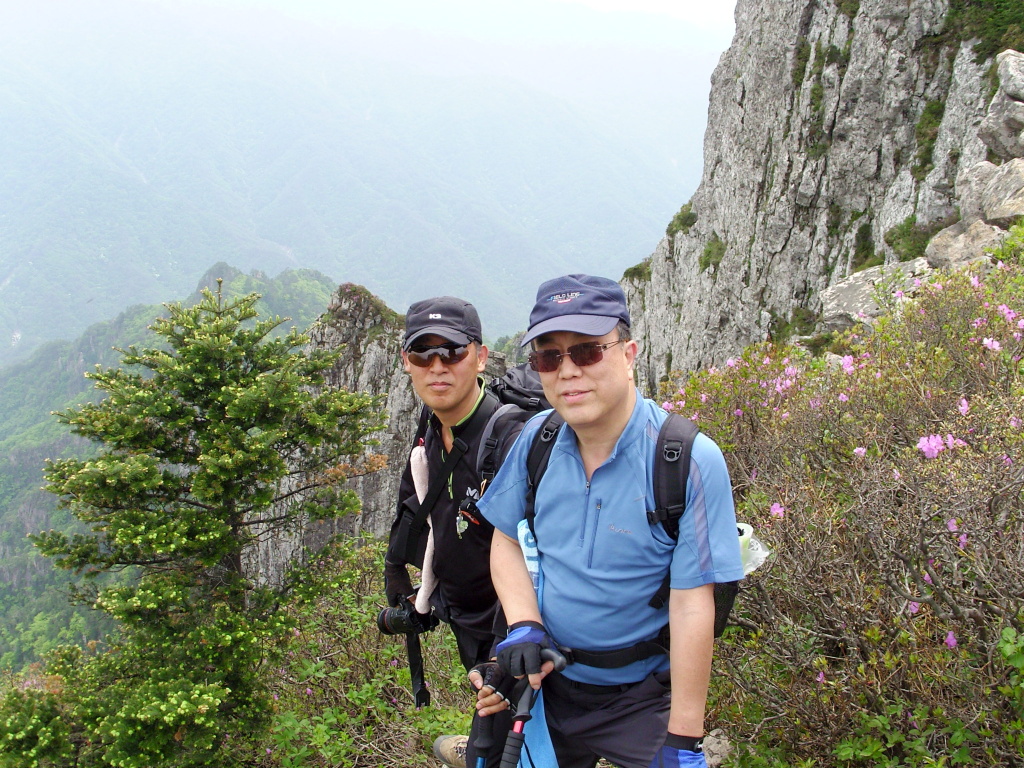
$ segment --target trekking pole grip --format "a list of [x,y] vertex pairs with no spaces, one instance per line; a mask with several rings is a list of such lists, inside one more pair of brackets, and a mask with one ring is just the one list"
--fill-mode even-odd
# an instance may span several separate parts
[[477,728],[476,735],[473,743],[478,755],[485,755],[494,746],[494,715],[484,716],[476,714]]
[[508,735],[500,764],[500,768],[515,768],[518,764],[525,736],[522,732],[511,731]]

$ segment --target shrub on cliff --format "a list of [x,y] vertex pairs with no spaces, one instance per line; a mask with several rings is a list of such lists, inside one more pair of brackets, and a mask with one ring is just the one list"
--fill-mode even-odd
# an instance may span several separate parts
[[810,764],[822,760],[845,766],[1007,765],[1019,760],[1024,744],[1024,592],[1024,423],[1024,228],[1019,226],[990,269],[973,273],[935,274],[910,299],[897,291],[887,297],[891,312],[872,327],[857,328],[844,339],[845,354],[830,361],[806,359],[797,349],[758,344],[724,366],[695,375],[666,393],[666,406],[692,418],[724,448],[736,490],[739,519],[752,523],[774,554],[768,565],[747,580],[739,601],[739,624],[720,641],[710,726],[722,725],[742,744],[738,765]]

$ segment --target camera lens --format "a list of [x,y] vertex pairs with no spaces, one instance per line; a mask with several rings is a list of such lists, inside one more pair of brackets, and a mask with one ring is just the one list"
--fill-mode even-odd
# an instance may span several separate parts
[[377,617],[377,625],[380,632],[384,634],[395,635],[408,633],[417,631],[412,625],[409,620],[408,609],[401,607],[389,607],[381,610]]

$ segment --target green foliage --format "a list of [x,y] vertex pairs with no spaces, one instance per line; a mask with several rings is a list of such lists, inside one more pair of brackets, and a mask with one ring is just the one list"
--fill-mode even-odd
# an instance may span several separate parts
[[1013,765],[1021,756],[1024,604],[1019,588],[1024,572],[1014,544],[1024,538],[1024,480],[1018,462],[1024,451],[1024,365],[1024,227],[1017,227],[987,270],[936,274],[908,296],[896,291],[877,298],[889,311],[870,328],[856,328],[837,342],[843,357],[809,359],[798,349],[765,344],[746,349],[740,357],[667,386],[664,395],[672,409],[691,418],[724,449],[736,494],[738,519],[751,523],[773,554],[767,565],[746,580],[738,602],[738,622],[717,645],[710,720],[739,742],[750,742],[734,763],[741,766],[825,764],[829,754],[842,766]]
[[717,233],[712,233],[712,237],[705,246],[698,263],[701,272],[704,272],[711,268],[717,269],[726,251],[727,246],[725,242],[720,239]]
[[805,336],[812,333],[820,318],[818,314],[803,307],[795,307],[789,319],[773,317],[770,327],[770,335],[775,344],[783,344],[794,336]]
[[884,254],[876,254],[874,248],[871,222],[865,222],[859,227],[855,236],[854,253],[851,265],[851,273],[864,269],[882,264],[884,259]]
[[952,0],[946,19],[945,28],[947,34],[953,35],[959,40],[977,40],[974,47],[977,64],[1009,48],[1020,50],[1024,49],[1024,5],[1017,0]]
[[[47,670],[55,682],[57,702],[73,729],[60,749],[72,751],[68,765],[113,765],[125,767],[218,765],[238,760],[238,750],[268,727],[268,665],[276,660],[292,620],[281,611],[287,596],[298,588],[317,594],[303,570],[291,571],[280,584],[256,583],[243,568],[245,556],[260,540],[295,528],[299,521],[344,515],[358,506],[341,481],[374,465],[360,463],[365,436],[380,425],[371,397],[321,387],[335,355],[300,351],[307,339],[296,331],[274,338],[281,319],[259,320],[255,293],[235,300],[205,290],[201,302],[187,309],[175,304],[151,328],[165,346],[124,350],[121,366],[89,374],[106,399],[58,413],[59,420],[100,447],[93,459],[61,458],[46,466],[48,489],[88,527],[88,533],[43,532],[32,539],[59,567],[87,575],[128,571],[131,581],[78,592],[79,599],[116,618],[122,631],[109,648],[67,649],[51,658]],[[22,711],[45,709],[47,692],[28,687],[22,701],[6,696],[0,706]],[[0,753],[9,765],[24,765],[7,729],[0,733]],[[43,739],[42,718],[29,737]]]
[[386,603],[380,587],[385,542],[375,540],[362,545],[349,540],[335,547],[317,561],[318,578],[327,586],[322,597],[304,603],[291,613],[296,628],[287,658],[274,677],[272,727],[265,746],[255,745],[268,767],[341,768],[370,765],[392,767],[428,764],[429,745],[439,734],[468,732],[471,702],[452,633],[444,626],[422,636],[426,676],[431,692],[431,706],[414,710],[403,638],[380,634],[374,617]]
[[697,222],[697,215],[692,210],[692,200],[683,205],[668,225],[666,232],[669,238],[673,238],[677,233],[688,234],[690,229]]
[[794,62],[791,77],[794,88],[799,89],[803,82],[807,65],[810,60],[812,49],[810,42],[806,38],[802,37],[798,40],[794,56]]
[[645,260],[625,270],[622,277],[623,280],[629,280],[635,282],[650,282],[652,274],[649,260]]
[[853,20],[859,11],[860,1],[858,0],[834,0],[835,3],[839,10],[851,20]]
[[928,101],[915,127],[915,136],[917,147],[914,164],[911,169],[913,177],[919,181],[923,180],[934,167],[933,156],[934,148],[944,114],[945,101]]
[[927,244],[932,234],[929,228],[917,226],[916,215],[911,215],[900,224],[887,231],[884,236],[885,242],[895,250],[899,262],[910,261],[924,255]]
[[[100,640],[115,628],[107,616],[82,606],[69,606],[65,593],[69,576],[54,570],[50,562],[40,557],[23,532],[51,526],[69,533],[82,533],[88,529],[57,507],[55,498],[41,490],[45,457],[88,456],[91,448],[86,441],[69,434],[67,428],[52,417],[50,413],[76,407],[99,396],[84,373],[96,365],[113,366],[120,360],[116,349],[157,340],[147,327],[162,308],[138,305],[127,310],[113,320],[93,325],[76,341],[48,343],[23,362],[0,370],[0,599],[0,668],[19,668],[40,658],[60,644]],[[239,296],[258,290],[262,295],[256,307],[262,314],[287,315],[298,328],[307,328],[326,307],[335,283],[311,270],[289,270],[272,279],[242,272],[222,263],[213,266],[204,281],[215,286],[218,275],[224,278],[224,295]],[[288,332],[284,323],[271,333],[276,337]]]

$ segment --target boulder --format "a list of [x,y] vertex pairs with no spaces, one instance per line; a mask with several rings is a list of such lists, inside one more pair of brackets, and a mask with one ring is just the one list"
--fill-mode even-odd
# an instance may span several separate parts
[[1008,229],[1018,221],[1024,219],[1024,158],[1017,157],[999,167],[985,186],[981,196],[982,216],[987,223]]
[[935,235],[928,244],[925,253],[928,266],[934,269],[943,268],[959,268],[976,261],[989,259],[984,250],[1000,246],[1007,233],[1003,230],[976,218],[970,225],[962,221],[944,229]]
[[1020,157],[1024,157],[1024,54],[1008,49],[997,56],[998,66],[998,75],[1000,86],[990,105],[989,110],[979,129],[978,135],[985,144],[995,155],[1004,160]]
[[960,200],[960,212],[963,221],[969,223],[984,217],[983,198],[986,187],[1000,167],[986,160],[964,169],[956,178],[956,191]]
[[928,273],[930,269],[927,259],[919,258],[908,262],[868,268],[853,274],[841,282],[824,290],[822,294],[822,326],[825,331],[838,331],[847,329],[859,322],[869,322],[883,313],[875,298],[876,288],[883,282],[893,281],[892,290],[912,291],[914,280]]

